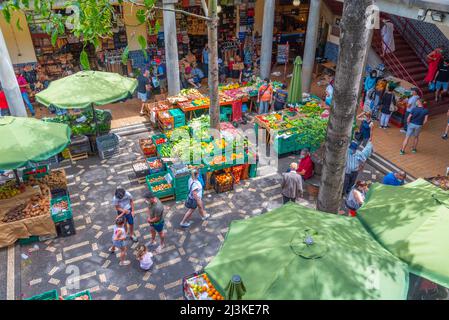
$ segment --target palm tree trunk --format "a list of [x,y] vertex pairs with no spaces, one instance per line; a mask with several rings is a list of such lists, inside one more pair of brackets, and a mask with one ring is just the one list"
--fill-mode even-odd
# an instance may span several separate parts
[[344,4],[341,29],[340,49],[334,89],[334,99],[331,110],[325,143],[324,163],[323,168],[317,206],[318,210],[333,213],[337,213],[341,203],[346,155],[357,105],[357,100],[360,87],[364,61],[368,51],[369,27],[368,22],[372,17],[366,8],[373,5],[373,0],[345,0]]
[[208,23],[208,36],[209,58],[209,69],[208,82],[209,88],[210,106],[209,110],[210,118],[210,127],[215,129],[219,129],[220,125],[220,113],[219,96],[218,87],[219,83],[218,66],[218,40],[217,31],[218,23],[217,4],[217,0],[209,0],[208,11],[210,20]]

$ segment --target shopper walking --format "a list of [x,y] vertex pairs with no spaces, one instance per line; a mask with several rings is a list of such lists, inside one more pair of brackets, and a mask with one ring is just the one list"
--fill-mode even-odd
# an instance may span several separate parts
[[371,112],[362,112],[361,114],[357,116],[357,120],[361,121],[360,128],[360,133],[361,145],[366,146],[367,142],[371,140],[373,136],[374,122],[372,121]]
[[134,242],[138,241],[137,237],[134,234],[134,202],[131,194],[122,188],[117,188],[114,196],[112,202],[117,212],[117,218],[115,219],[123,218],[126,222],[124,227],[130,237]]
[[357,211],[363,204],[365,200],[366,194],[368,190],[368,184],[364,181],[357,181],[357,182],[353,188],[351,189],[345,202],[346,206],[349,210],[349,215],[353,217],[355,217],[357,213]]
[[384,57],[386,53],[387,54],[394,52],[395,50],[394,29],[394,25],[387,19],[383,19],[384,24],[381,30],[382,42],[382,52],[381,56]]
[[204,209],[204,205],[202,200],[203,192],[203,187],[199,179],[199,170],[193,170],[192,175],[188,182],[189,189],[189,193],[188,198],[185,203],[185,205],[188,209],[181,222],[180,225],[183,228],[187,228],[192,224],[189,220],[196,208],[198,208],[201,217],[203,221],[207,220],[211,215],[206,213]]
[[417,145],[419,140],[419,136],[422,128],[427,122],[429,113],[427,109],[425,109],[421,100],[418,100],[416,106],[410,113],[407,119],[408,128],[407,131],[406,136],[399,154],[404,155],[407,146],[411,136],[415,138],[412,145],[412,153],[417,153]]
[[158,198],[154,196],[153,192],[149,191],[144,195],[145,201],[149,207],[149,216],[147,221],[150,225],[151,240],[150,245],[156,245],[156,233],[158,234],[161,242],[159,247],[156,250],[156,252],[160,252],[165,246],[165,235],[163,230],[164,228],[164,221],[163,217],[164,211],[164,207],[162,203]]
[[349,147],[347,153],[346,163],[345,170],[344,184],[343,189],[344,195],[348,195],[354,184],[356,182],[359,171],[361,170],[364,164],[370,156],[373,149],[371,141],[369,141],[362,151],[358,151],[358,145],[356,142],[352,142]]
[[447,113],[448,119],[448,121],[445,131],[442,136],[442,139],[446,140],[448,139],[449,127],[449,109]]
[[387,92],[384,93],[381,100],[380,105],[381,115],[380,124],[380,128],[381,128],[385,129],[389,127],[389,121],[392,114],[394,112],[397,110],[396,103],[397,105],[396,99],[394,93],[394,87],[390,85],[387,89]]
[[152,261],[153,256],[152,253],[150,253],[145,245],[141,244],[137,249],[137,252],[136,257],[140,264],[140,268],[144,271],[149,271],[151,268],[153,264],[153,259]]
[[35,116],[35,111],[32,104],[31,104],[28,93],[28,87],[29,85],[27,81],[23,75],[19,72],[16,72],[16,76],[17,80],[21,93],[23,99],[30,112],[33,117]]
[[443,63],[440,65],[438,70],[435,76],[435,101],[437,102],[441,99],[443,98],[443,92],[445,95],[448,91],[449,87],[449,60],[445,59]]
[[391,172],[387,174],[384,178],[382,183],[385,185],[398,186],[400,186],[404,184],[406,177],[406,173],[403,171],[400,171],[396,172]]
[[282,190],[281,193],[283,197],[283,202],[284,204],[290,201],[294,203],[299,196],[303,197],[303,186],[302,179],[301,175],[297,173],[298,167],[297,163],[291,163],[289,171],[282,174],[282,181],[281,186]]
[[130,260],[125,260],[126,256],[127,247],[126,246],[126,231],[124,226],[125,224],[125,220],[121,217],[117,219],[116,220],[116,224],[114,227],[113,233],[112,240],[113,245],[112,246],[109,250],[110,253],[115,253],[116,249],[120,249],[120,263],[118,263],[122,266],[125,266],[130,264]]
[[273,98],[273,89],[269,79],[265,77],[263,85],[259,88],[257,101],[259,104],[259,114],[263,114],[268,113],[270,105],[271,105]]
[[428,69],[428,71],[424,80],[426,83],[431,84],[434,80],[440,64],[444,57],[443,54],[443,49],[439,47],[427,55]]
[[410,113],[416,106],[418,99],[420,99],[418,89],[416,88],[411,88],[412,96],[407,99],[407,106],[403,121],[403,127],[400,131],[404,133],[406,133],[408,124],[407,125],[407,120]]
[[140,115],[144,115],[144,111],[145,105],[149,98],[151,87],[149,76],[150,76],[149,70],[141,70],[140,74],[137,78],[138,83],[137,90],[137,95],[138,99],[142,102],[141,108]]

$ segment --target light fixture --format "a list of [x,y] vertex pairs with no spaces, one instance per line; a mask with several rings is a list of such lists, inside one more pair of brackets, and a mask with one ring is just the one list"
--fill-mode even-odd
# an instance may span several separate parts
[[437,11],[431,11],[431,17],[433,21],[439,22],[443,22],[445,16],[443,12]]
[[217,14],[221,13],[222,9],[222,8],[219,4],[217,7]]
[[293,5],[296,6],[300,6],[301,2],[300,0],[293,0]]

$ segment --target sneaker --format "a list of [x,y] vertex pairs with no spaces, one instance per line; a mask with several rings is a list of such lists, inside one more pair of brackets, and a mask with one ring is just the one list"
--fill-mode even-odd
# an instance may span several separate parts
[[405,153],[405,151],[404,150],[400,150],[400,155],[404,155]]
[[416,149],[412,149],[411,153],[412,152],[413,153],[417,153],[417,150]]
[[138,242],[138,239],[135,235],[131,237],[132,241],[134,242]]
[[180,227],[182,228],[186,228],[190,227],[191,223],[192,222],[189,222],[185,223],[180,223]]
[[448,134],[445,134],[441,136],[442,139],[447,140],[448,138]]
[[161,254],[162,250],[166,247],[164,246],[159,245],[156,249],[155,252],[159,254],[160,252]]
[[116,252],[116,250],[113,250],[113,247],[110,247],[108,251],[110,251],[108,252],[112,254]]
[[209,219],[211,215],[210,214],[206,214],[203,218],[202,216],[202,220],[205,221]]
[[126,261],[122,261],[118,264],[121,266],[126,266],[130,264],[130,261],[128,260],[124,260]]
[[406,133],[406,130],[402,129],[399,131],[402,133]]

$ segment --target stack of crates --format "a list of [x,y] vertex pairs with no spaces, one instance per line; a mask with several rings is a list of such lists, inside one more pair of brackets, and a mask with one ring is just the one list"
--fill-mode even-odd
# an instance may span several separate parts
[[185,125],[186,121],[185,120],[185,115],[183,111],[179,109],[172,109],[170,110],[169,111],[170,115],[173,116],[174,122],[174,128],[177,128]]
[[222,121],[229,122],[231,118],[232,114],[232,106],[221,106],[220,111],[220,120]]
[[89,139],[86,135],[80,135],[75,137],[71,138],[71,144],[69,145],[69,149],[71,154],[74,155],[85,153],[89,153],[90,154],[92,152],[90,144]]
[[[174,184],[175,200],[178,201],[182,201],[186,199],[187,199],[188,194],[189,194],[188,181],[190,177],[190,173],[186,173],[186,174],[179,175],[174,177]],[[174,176],[173,172],[171,176]]]
[[100,158],[103,159],[111,158],[115,154],[119,153],[119,139],[117,135],[112,133],[106,135],[100,136],[96,138],[96,143]]

